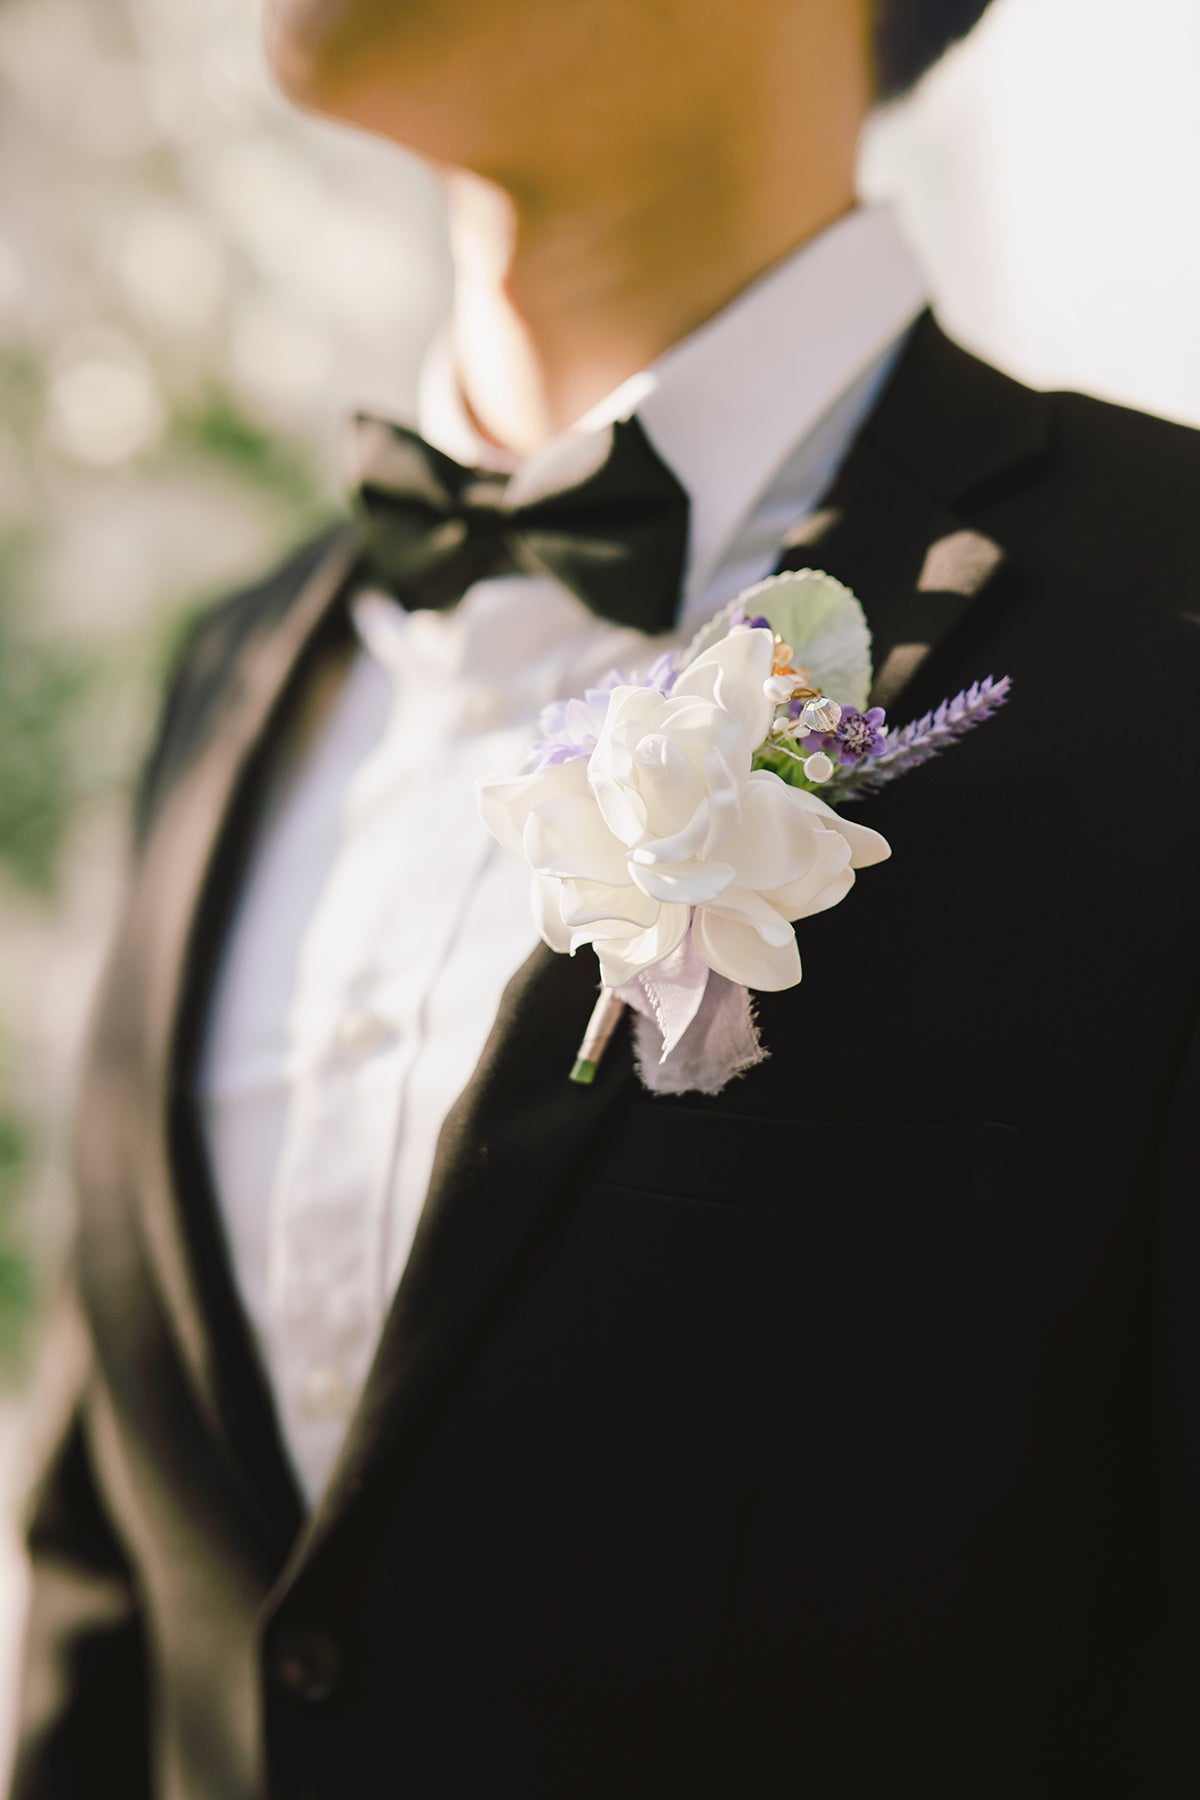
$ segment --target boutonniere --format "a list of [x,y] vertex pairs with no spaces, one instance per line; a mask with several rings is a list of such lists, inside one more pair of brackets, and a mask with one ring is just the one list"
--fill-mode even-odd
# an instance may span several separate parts
[[642,680],[613,674],[586,695],[547,708],[525,774],[481,780],[476,791],[482,820],[502,845],[532,870],[534,920],[551,949],[571,954],[591,944],[599,961],[602,991],[570,1076],[589,1083],[624,1008],[636,1013],[635,1049],[641,1080],[653,1092],[715,1092],[766,1056],[755,1024],[750,993],[790,988],[802,980],[795,923],[845,900],[859,871],[887,859],[891,847],[878,832],[843,817],[840,810],[922,763],[992,714],[1006,699],[1010,681],[986,679],[893,734],[882,709],[866,706],[872,678],[869,628],[856,596],[823,572],[806,570],[774,577],[750,589],[701,631],[685,651],[661,658]]

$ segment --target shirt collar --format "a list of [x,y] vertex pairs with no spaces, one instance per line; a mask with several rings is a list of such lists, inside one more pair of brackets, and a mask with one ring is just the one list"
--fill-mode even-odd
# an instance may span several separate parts
[[[707,584],[732,539],[786,461],[908,328],[926,302],[927,287],[887,205],[856,208],[764,274],[707,322],[621,385],[577,422],[571,431],[593,431],[634,415],[689,494],[692,520],[683,607]],[[469,465],[511,468],[514,463],[480,437],[467,412],[457,383],[448,333],[442,333],[425,361],[417,401],[422,434],[446,453]]]

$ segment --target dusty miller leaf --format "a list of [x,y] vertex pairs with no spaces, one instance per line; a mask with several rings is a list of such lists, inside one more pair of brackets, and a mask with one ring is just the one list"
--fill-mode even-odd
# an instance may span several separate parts
[[809,668],[813,683],[844,704],[864,707],[871,687],[871,635],[861,605],[850,589],[823,572],[809,569],[773,576],[742,593],[739,603],[751,617],[758,615],[768,617],[774,631],[794,648],[796,665]]

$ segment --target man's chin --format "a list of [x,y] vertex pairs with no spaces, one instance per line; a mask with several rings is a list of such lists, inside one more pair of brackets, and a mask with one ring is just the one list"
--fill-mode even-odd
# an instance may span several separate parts
[[355,16],[362,10],[353,0],[267,0],[265,15],[265,42],[270,65],[283,92],[299,105],[323,110],[334,105],[351,79],[363,22]]

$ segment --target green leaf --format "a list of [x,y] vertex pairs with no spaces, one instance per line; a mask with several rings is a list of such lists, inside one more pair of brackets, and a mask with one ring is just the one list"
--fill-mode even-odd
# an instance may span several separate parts
[[871,635],[861,605],[849,588],[823,572],[808,569],[774,576],[747,590],[739,599],[748,614],[766,616],[777,635],[794,648],[796,665],[808,668],[814,684],[842,703],[864,708],[872,684]]

